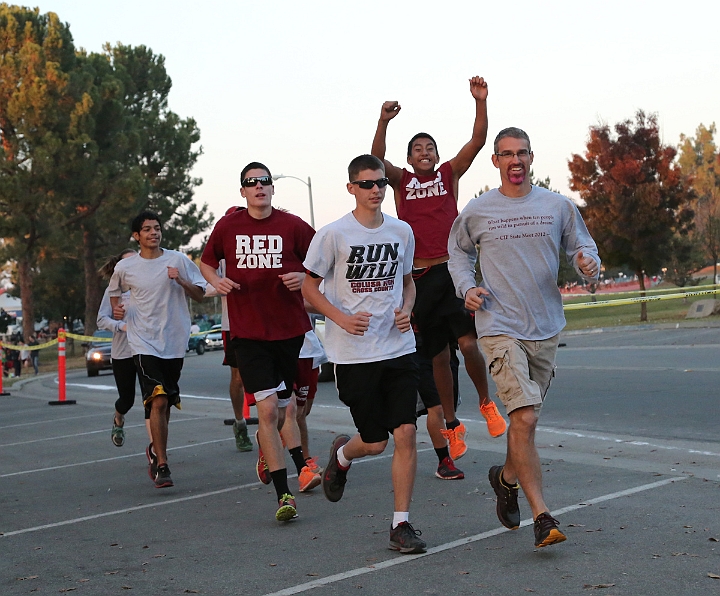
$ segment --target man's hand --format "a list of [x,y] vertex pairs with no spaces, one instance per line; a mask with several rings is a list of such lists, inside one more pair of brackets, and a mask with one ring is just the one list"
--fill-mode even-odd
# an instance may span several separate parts
[[581,272],[588,277],[596,277],[598,273],[597,263],[594,258],[590,257],[585,257],[582,251],[578,251],[577,260],[578,266]]
[[221,277],[223,278],[218,278],[217,284],[214,286],[218,293],[222,295],[226,295],[230,293],[233,289],[239,290],[241,288],[240,284],[226,277]]
[[352,335],[362,336],[369,327],[370,318],[373,314],[366,312],[359,312],[352,315],[347,315],[340,325],[345,331]]
[[401,109],[401,107],[397,101],[387,101],[383,103],[381,110],[380,119],[382,121],[388,121],[394,118],[398,114]]
[[470,90],[473,97],[477,100],[486,100],[488,95],[488,87],[483,77],[475,76],[469,80],[470,84]]
[[403,334],[411,329],[411,324],[410,315],[406,313],[399,308],[394,309],[395,317],[395,325]]
[[301,289],[305,277],[305,273],[301,272],[292,272],[284,274],[278,276],[289,291],[297,291]]
[[175,267],[167,266],[167,268],[168,278],[176,280],[180,277],[179,273],[179,269]]
[[484,300],[484,296],[487,296],[491,294],[485,289],[480,287],[475,287],[468,290],[465,295],[465,309],[472,311],[478,311],[482,307]]
[[123,303],[119,303],[113,307],[112,311],[112,315],[113,319],[118,320],[123,320],[125,316],[125,309]]

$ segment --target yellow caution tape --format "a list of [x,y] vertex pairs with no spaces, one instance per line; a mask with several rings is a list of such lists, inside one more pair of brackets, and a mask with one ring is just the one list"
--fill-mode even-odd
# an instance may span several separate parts
[[49,347],[58,343],[57,338],[48,342],[34,346],[20,345],[14,345],[3,343],[1,343],[2,347],[14,350],[23,351],[21,350],[29,351],[33,351],[43,349]]
[[111,342],[113,338],[111,337],[104,337],[90,336],[80,335],[68,332],[65,332],[66,337],[71,338],[82,341],[103,342]]
[[[679,288],[675,288],[650,289],[642,290],[637,290],[621,292],[598,292],[594,294],[587,292],[580,294],[566,293],[562,294],[563,299],[579,298],[589,296],[616,296],[632,294],[636,294],[644,292],[648,294],[654,294],[683,291]],[[720,292],[720,284],[714,284],[716,285],[704,286],[702,288],[717,288],[712,292]]]
[[716,294],[719,290],[705,290],[701,291],[697,291],[666,295],[649,296],[611,300],[599,300],[595,302],[589,302],[565,305],[563,307],[565,311],[610,306],[616,306],[646,302],[677,299],[693,296]]

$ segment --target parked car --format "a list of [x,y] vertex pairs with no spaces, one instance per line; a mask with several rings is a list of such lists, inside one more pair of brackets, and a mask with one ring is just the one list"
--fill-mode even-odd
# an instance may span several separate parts
[[211,327],[206,336],[206,346],[208,350],[214,350],[223,349],[222,329],[220,324],[216,324]]
[[194,351],[199,355],[204,355],[206,348],[206,344],[205,335],[191,335],[188,342],[187,352]]
[[[97,376],[101,370],[107,370],[112,369],[111,356],[111,341],[93,341],[88,344],[88,349],[86,355],[86,367],[88,377],[92,377]],[[112,332],[103,330],[96,330],[92,337],[105,338],[112,338]]]

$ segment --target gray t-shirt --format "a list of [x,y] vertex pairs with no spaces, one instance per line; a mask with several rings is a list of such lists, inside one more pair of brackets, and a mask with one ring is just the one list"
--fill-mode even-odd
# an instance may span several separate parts
[[449,268],[459,297],[463,298],[469,289],[476,286],[475,277],[476,245],[480,248],[481,286],[490,292],[475,317],[478,337],[506,334],[518,339],[541,340],[552,337],[561,331],[565,324],[562,300],[557,284],[560,246],[564,248],[569,262],[584,279],[596,281],[581,274],[576,262],[577,253],[582,249],[584,256],[595,258],[599,269],[600,261],[595,243],[589,233],[576,205],[566,197],[535,185],[530,193],[520,198],[508,198],[495,188],[470,201],[453,224],[448,242]]
[[[98,311],[97,322],[98,329],[109,331],[113,333],[111,349],[111,358],[114,360],[131,358],[133,354],[129,346],[125,329],[126,325],[125,320],[115,320],[112,315],[112,307],[110,301],[109,289],[106,289],[104,294]],[[130,294],[128,292],[123,295],[121,302],[123,302],[126,308],[126,319],[128,316],[128,310],[130,308]]]
[[329,360],[337,364],[350,364],[388,360],[416,351],[413,332],[402,333],[396,328],[394,309],[403,306],[403,276],[411,273],[414,253],[414,238],[409,224],[384,214],[382,226],[372,229],[363,227],[350,212],[340,219],[320,229],[313,238],[304,261],[305,268],[324,279],[324,293],[328,301],[344,313],[351,314],[363,311],[372,313],[368,330],[361,336],[351,335],[330,320],[326,320],[325,347]]
[[131,307],[126,313],[128,342],[133,355],[150,355],[165,359],[183,358],[187,350],[191,322],[186,293],[176,281],[168,278],[167,267],[178,268],[180,276],[205,290],[206,282],[195,263],[184,254],[173,250],[163,249],[163,254],[155,259],[146,259],[138,255],[123,259],[116,266],[108,288],[109,297],[118,296],[129,290]]

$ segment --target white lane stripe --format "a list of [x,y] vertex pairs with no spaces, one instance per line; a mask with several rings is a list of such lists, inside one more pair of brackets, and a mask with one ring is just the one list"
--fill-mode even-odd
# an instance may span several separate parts
[[[691,368],[677,367],[652,367],[648,366],[640,367],[633,367],[613,366],[611,370],[626,371],[667,371],[690,372],[720,372],[720,368],[699,368],[695,367]],[[607,371],[609,367],[605,366],[577,365],[568,365],[557,363],[558,370],[588,370]]]
[[[41,442],[48,441],[52,441],[90,435],[95,434],[108,432],[106,428],[101,430],[89,431],[86,432],[60,436],[51,437],[47,437],[40,439],[35,439],[26,441],[7,444],[0,444],[0,448],[18,446]],[[181,422],[201,420],[205,420],[205,417],[186,417],[188,418],[175,419],[170,421],[170,424],[175,424]],[[137,424],[135,425],[128,425],[126,428],[144,427],[144,424]]]
[[[177,498],[149,504],[141,505],[94,515],[77,518],[9,532],[0,532],[0,537],[6,537],[34,532],[57,527],[79,523],[153,507],[157,507],[195,500],[201,498],[214,496],[245,488],[251,488],[257,486],[263,486],[259,481],[247,484],[235,486],[190,496]],[[394,457],[392,453],[384,455],[373,456],[354,462],[354,466]],[[201,445],[220,442],[235,439],[229,438],[172,448],[167,451],[195,447]],[[84,465],[96,462],[85,462],[81,464],[72,464],[65,466],[58,466],[57,469],[77,465]],[[418,449],[418,453],[434,450],[432,448]],[[298,474],[288,474],[288,478],[296,478]],[[108,460],[95,460],[99,462]]]
[[103,413],[101,414],[96,414],[80,416],[42,420],[32,422],[15,424],[11,425],[4,426],[0,426],[0,430],[29,426],[40,425],[38,424],[54,423],[62,421],[77,420],[86,418],[99,417],[104,417],[108,414]]
[[613,351],[624,350],[635,351],[658,350],[682,350],[684,351],[692,349],[715,349],[720,348],[720,344],[691,344],[689,345],[680,345],[650,346],[641,345],[633,346],[602,346],[572,347],[564,346],[558,350],[563,352],[578,351]]
[[[425,553],[414,555],[402,555],[365,567],[357,568],[267,594],[264,596],[289,596],[365,574],[374,572],[410,562],[488,538],[511,531],[503,526],[495,529],[430,548]],[[554,517],[595,504],[663,486],[686,479],[686,477],[676,477],[608,494],[551,512]],[[521,522],[521,527],[531,525],[534,521],[530,518]]]
[[[78,387],[87,389],[114,390],[117,388],[113,385],[96,385],[77,383],[66,383],[66,387]],[[181,392],[181,400],[186,398],[203,400],[226,401],[230,401],[230,397],[203,396],[187,394]],[[57,379],[55,379],[55,380],[57,384]]]
[[[0,478],[4,478],[41,472],[53,471],[63,469],[75,467],[125,459],[140,456],[145,456],[145,452],[130,454],[107,458],[48,467],[44,468],[27,470],[11,473],[1,474]],[[234,440],[234,436],[229,438],[225,438],[168,448],[167,452],[183,449],[218,443],[227,441]],[[140,427],[145,425],[136,425]]]
[[540,432],[568,436],[585,439],[591,439],[628,445],[641,446],[646,446],[658,449],[672,451],[676,451],[693,454],[720,457],[720,453],[681,447],[661,445],[648,442],[633,440],[625,440],[606,436],[556,429],[548,427],[542,427],[538,426],[536,430]]

